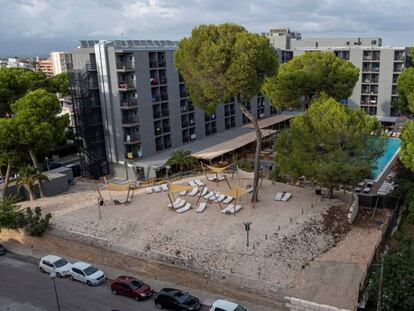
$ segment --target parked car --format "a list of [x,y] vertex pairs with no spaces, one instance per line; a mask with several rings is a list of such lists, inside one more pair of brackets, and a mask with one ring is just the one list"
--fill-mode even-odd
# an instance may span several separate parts
[[106,277],[103,271],[100,270],[96,267],[88,263],[84,262],[77,262],[72,265],[69,271],[69,280],[76,280],[87,284],[90,286],[100,285],[106,281]]
[[133,298],[138,301],[139,300],[143,300],[148,298],[152,296],[153,292],[152,288],[146,284],[142,281],[132,277],[123,275],[112,281],[111,286],[112,293],[115,295],[121,295]]
[[58,278],[63,277],[65,277],[69,275],[69,271],[71,267],[71,264],[63,258],[58,256],[52,255],[49,255],[42,257],[39,263],[39,268],[42,273],[55,273]]
[[248,311],[247,309],[235,303],[225,300],[216,300],[212,305],[210,309],[210,311]]
[[177,289],[167,288],[163,288],[154,298],[155,306],[160,309],[164,308],[172,310],[194,311],[200,309],[201,305],[198,298],[195,297],[186,292],[181,291]]
[[1,243],[0,246],[0,255],[2,255],[6,253],[7,251],[7,250]]

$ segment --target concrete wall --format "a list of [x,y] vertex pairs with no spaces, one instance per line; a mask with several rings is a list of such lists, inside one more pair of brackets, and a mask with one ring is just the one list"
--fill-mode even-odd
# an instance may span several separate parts
[[336,307],[323,304],[319,304],[314,302],[309,301],[293,297],[284,297],[287,302],[286,305],[287,309],[291,311],[350,311],[352,310],[338,308]]

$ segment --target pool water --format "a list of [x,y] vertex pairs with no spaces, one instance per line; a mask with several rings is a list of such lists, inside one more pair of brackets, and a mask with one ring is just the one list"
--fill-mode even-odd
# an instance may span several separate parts
[[374,180],[377,180],[399,149],[400,148],[401,140],[398,138],[387,138],[386,143],[385,141],[384,153],[381,157],[376,160],[376,163],[375,168],[372,173]]

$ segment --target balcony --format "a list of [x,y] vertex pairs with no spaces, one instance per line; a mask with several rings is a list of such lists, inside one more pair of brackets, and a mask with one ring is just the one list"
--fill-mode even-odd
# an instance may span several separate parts
[[118,85],[119,91],[132,91],[136,89],[135,83],[131,81],[129,82],[119,82]]
[[180,91],[180,96],[181,98],[185,98],[188,97],[187,92],[185,91]]
[[168,94],[167,93],[165,94],[161,94],[161,101],[167,101],[168,99]]
[[139,134],[134,134],[132,135],[125,135],[124,138],[124,144],[131,145],[136,144],[140,142],[141,138]]
[[161,77],[159,82],[160,82],[161,85],[163,85],[167,84],[167,78],[165,77]]
[[128,99],[130,100],[121,101],[121,109],[123,110],[134,109],[138,108],[138,100],[136,99]]
[[96,71],[97,69],[96,63],[88,61],[86,63],[86,70],[89,71]]
[[153,96],[152,97],[152,102],[155,103],[160,101],[160,96],[159,95],[155,95]]
[[122,62],[120,61],[116,63],[116,68],[118,72],[126,72],[135,71],[134,64],[131,62]]
[[142,157],[142,151],[140,150],[136,150],[134,151],[130,151],[125,153],[125,158],[131,160],[137,159]]
[[131,127],[138,126],[139,124],[139,120],[138,116],[133,116],[129,117],[126,117],[122,118],[122,126],[125,127]]

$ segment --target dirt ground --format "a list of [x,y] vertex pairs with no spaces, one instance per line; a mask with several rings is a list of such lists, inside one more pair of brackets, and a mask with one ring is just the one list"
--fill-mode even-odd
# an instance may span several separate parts
[[[348,224],[346,216],[351,196],[344,193],[336,193],[336,199],[328,199],[315,195],[313,188],[305,188],[264,180],[260,192],[260,200],[253,209],[248,195],[238,201],[244,208],[234,216],[221,214],[218,203],[210,204],[203,214],[195,213],[196,198],[182,197],[193,204],[193,209],[182,214],[167,209],[169,200],[165,192],[146,195],[144,189],[136,191],[131,204],[114,206],[106,191],[101,191],[106,203],[101,209],[102,220],[98,216],[96,184],[80,181],[68,193],[31,202],[24,202],[24,206],[41,206],[44,210],[52,213],[55,231],[74,236],[80,236],[102,242],[106,248],[133,256],[162,262],[235,283],[249,288],[287,295],[298,295],[310,300],[312,295],[324,300],[322,292],[317,293],[309,289],[310,285],[314,286],[321,277],[315,265],[322,265],[347,261],[361,266],[369,261],[371,240],[366,238],[367,234],[375,240],[381,237],[379,228],[368,228]],[[199,177],[209,188],[224,192],[229,189],[223,181],[217,185]],[[292,192],[292,198],[287,202],[274,201],[274,195],[282,191]],[[252,221],[250,236],[250,247],[246,247],[246,234],[242,223],[247,220]],[[228,178],[232,186],[249,182]],[[125,192],[112,193],[114,198],[126,198]],[[356,292],[352,291],[343,299],[354,300]],[[352,271],[356,275],[363,275],[359,266]],[[344,286],[340,281],[331,288]],[[342,273],[339,267],[335,272],[335,276]],[[180,183],[186,184],[186,179]]]

